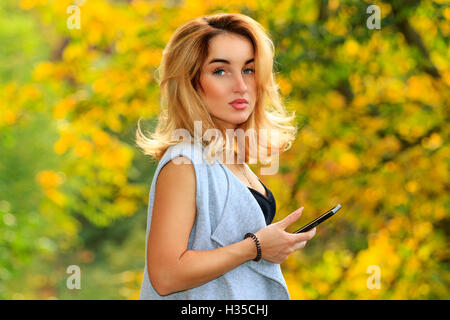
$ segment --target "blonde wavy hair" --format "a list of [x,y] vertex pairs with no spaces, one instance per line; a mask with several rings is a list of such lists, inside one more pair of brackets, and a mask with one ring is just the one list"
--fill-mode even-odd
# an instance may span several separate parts
[[[191,139],[194,135],[194,122],[199,121],[202,133],[199,141],[189,140],[207,146],[210,152],[207,156],[208,162],[212,163],[214,155],[232,150],[236,153],[240,150],[245,154],[245,162],[255,163],[259,160],[263,164],[271,163],[273,155],[287,150],[291,147],[297,133],[297,127],[293,124],[295,117],[295,111],[289,116],[281,100],[277,83],[275,82],[273,69],[274,49],[273,42],[258,22],[248,16],[237,13],[228,14],[224,13],[218,13],[212,15],[200,17],[189,21],[177,28],[164,50],[161,63],[159,67],[159,82],[161,98],[161,111],[155,131],[148,138],[142,133],[139,118],[136,136],[136,145],[142,149],[144,154],[149,155],[159,161],[169,147],[186,140],[182,140],[173,133],[180,129],[188,130]],[[257,88],[257,96],[254,110],[245,123],[240,124],[237,128],[244,131],[250,141],[245,140],[243,151],[241,142],[236,146],[235,136],[231,137],[223,130],[218,128],[207,110],[205,103],[197,89],[201,71],[201,67],[208,55],[208,48],[209,40],[215,36],[224,33],[232,33],[246,37],[253,44],[255,65],[255,73]],[[217,139],[207,139],[203,133],[209,129],[218,130],[223,134]],[[276,129],[277,142],[273,144],[272,133]],[[258,153],[260,158],[254,158]]]

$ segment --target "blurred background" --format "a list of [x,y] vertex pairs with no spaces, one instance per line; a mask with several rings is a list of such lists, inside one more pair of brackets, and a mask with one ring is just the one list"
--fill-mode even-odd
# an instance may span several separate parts
[[[0,299],[138,299],[143,274],[148,195],[156,163],[135,148],[136,121],[142,116],[145,131],[154,129],[159,111],[159,91],[155,75],[164,47],[177,27],[191,18],[218,12],[241,12],[260,22],[272,37],[276,48],[275,69],[280,91],[288,110],[296,110],[299,135],[291,149],[281,155],[279,174],[261,177],[257,165],[250,165],[272,191],[277,201],[276,222],[303,205],[305,209],[292,231],[339,203],[343,206],[337,215],[320,226],[315,237],[306,248],[291,255],[282,266],[292,299],[449,299],[449,198],[450,6],[446,0],[381,1],[333,0],[160,1],[126,0],[1,0],[0,5]],[[81,289],[69,289],[70,265],[79,266]],[[378,29],[376,11],[366,10],[375,4],[381,14]]]

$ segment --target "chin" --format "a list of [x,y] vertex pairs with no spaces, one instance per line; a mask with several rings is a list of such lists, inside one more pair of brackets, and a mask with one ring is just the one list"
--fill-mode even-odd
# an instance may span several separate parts
[[227,116],[223,117],[214,117],[219,120],[220,120],[220,122],[229,124],[233,126],[238,126],[244,124],[249,118],[251,114],[243,113],[241,114],[236,114],[232,117],[230,117],[229,113]]
[[246,117],[241,117],[238,119],[234,119],[234,121],[231,121],[229,122],[235,125],[240,125],[248,121],[249,117],[250,116],[244,116]]

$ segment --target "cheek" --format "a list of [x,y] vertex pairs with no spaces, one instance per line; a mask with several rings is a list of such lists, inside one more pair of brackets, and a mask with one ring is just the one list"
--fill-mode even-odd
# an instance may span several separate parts
[[208,79],[204,81],[204,85],[203,87],[205,91],[205,94],[208,99],[214,99],[219,98],[223,96],[225,91],[223,85],[221,85],[216,81],[209,79]]
[[252,78],[254,79],[250,79],[252,80],[248,82],[250,82],[249,84],[249,88],[251,88],[251,89],[254,95],[255,93],[256,95],[257,89],[257,82],[255,78]]

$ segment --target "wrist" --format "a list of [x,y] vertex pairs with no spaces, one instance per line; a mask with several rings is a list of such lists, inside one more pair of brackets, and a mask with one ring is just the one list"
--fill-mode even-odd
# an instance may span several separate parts
[[258,262],[261,258],[262,253],[261,246],[260,242],[258,238],[255,234],[251,233],[247,233],[244,237],[244,239],[251,239],[253,243],[256,250],[256,254],[252,260]]
[[245,257],[246,261],[248,261],[252,260],[256,257],[257,253],[257,250],[254,241],[250,238],[246,238],[241,242],[245,244]]

